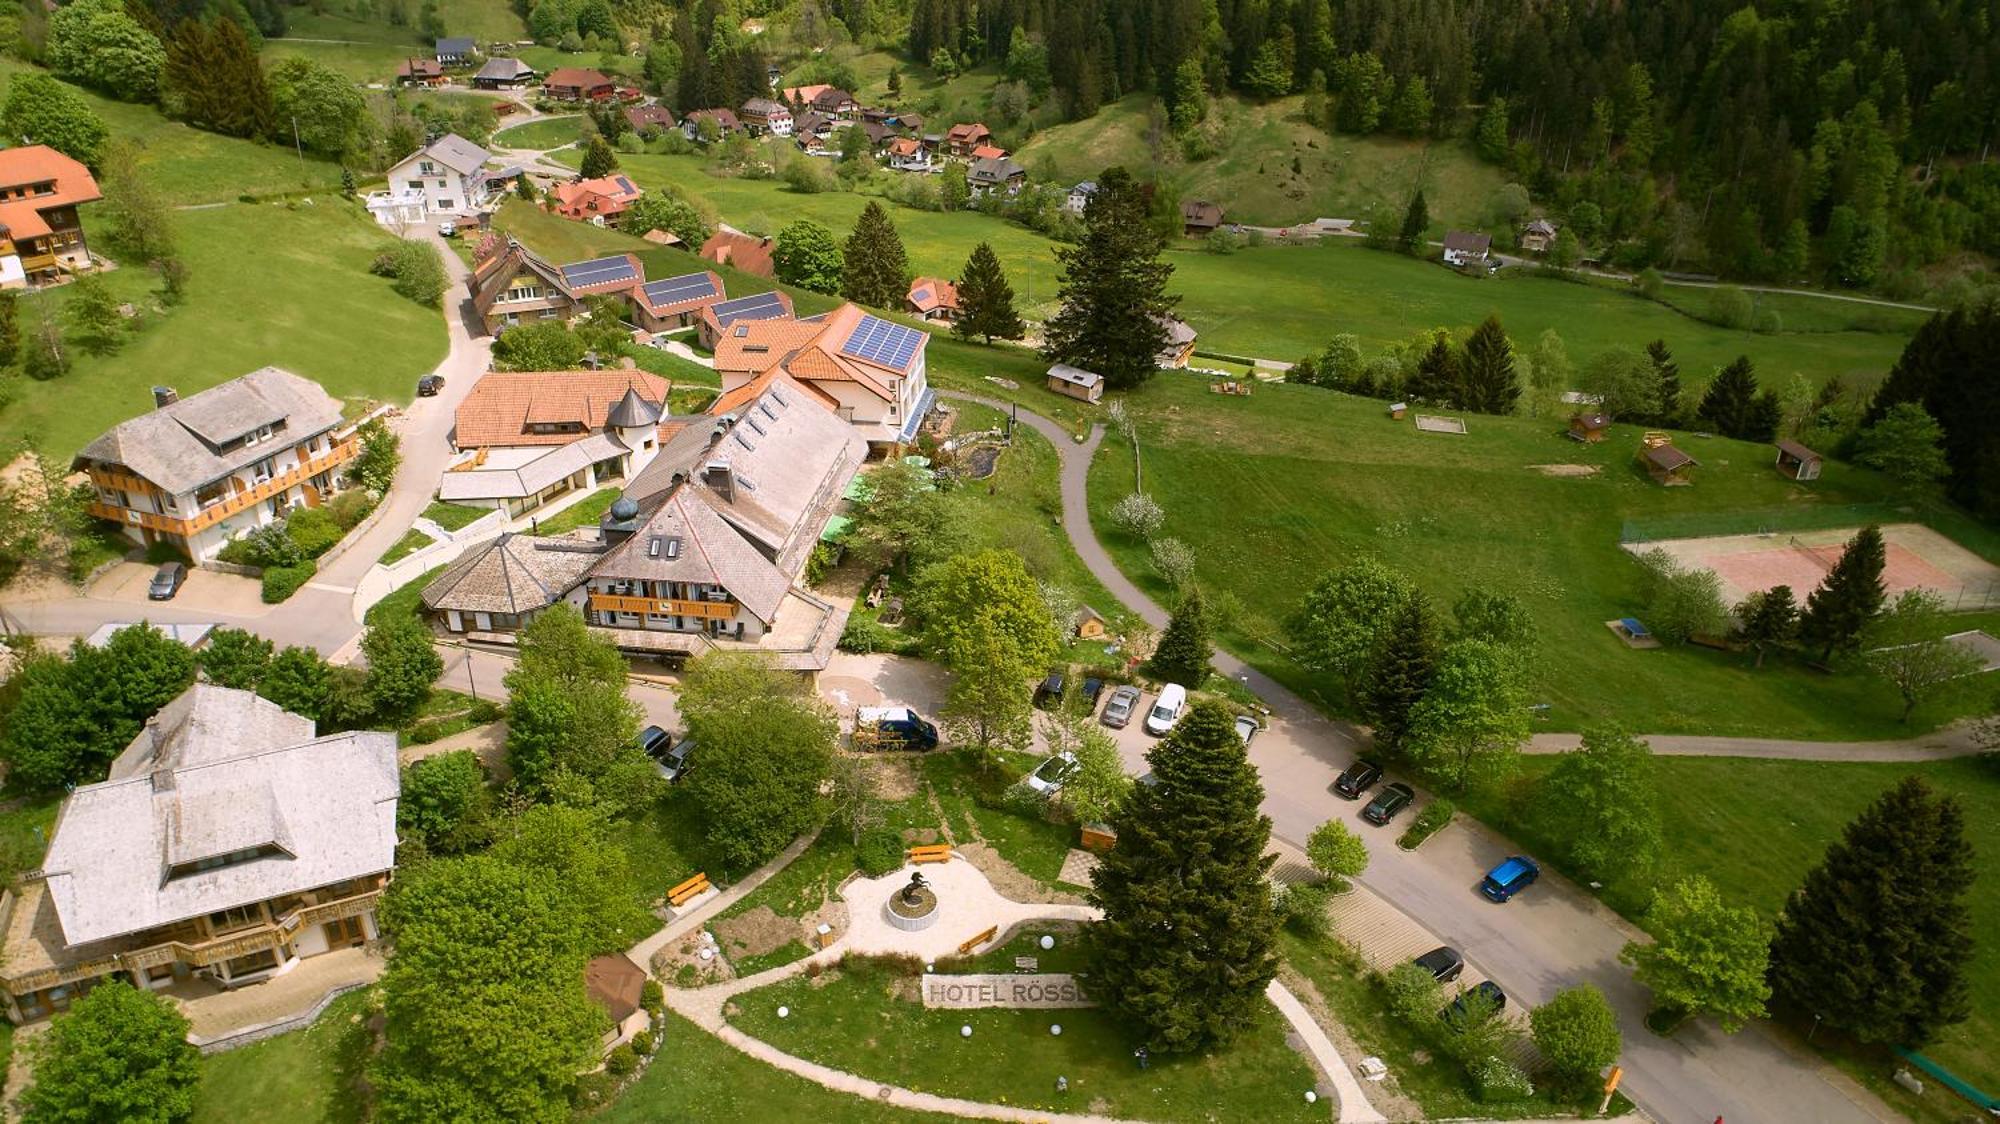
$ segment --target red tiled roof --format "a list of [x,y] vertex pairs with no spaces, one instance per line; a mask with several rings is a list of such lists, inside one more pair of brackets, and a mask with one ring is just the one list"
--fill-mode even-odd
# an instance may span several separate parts
[[586,433],[604,428],[610,411],[630,387],[636,389],[643,398],[664,408],[671,385],[668,380],[641,370],[618,369],[547,372],[489,372],[476,383],[456,412],[454,442],[461,449],[491,446],[565,445],[579,439],[584,433],[525,433],[529,420],[544,423],[578,422]]
[[102,196],[94,179],[83,164],[46,145],[29,145],[0,150],[0,188],[16,188],[44,184],[52,184],[51,192],[0,202],[0,228],[16,239],[43,237],[52,232],[41,212],[60,207],[100,200]]
[[918,313],[927,313],[941,308],[956,310],[959,306],[958,296],[955,286],[949,281],[937,278],[919,277],[913,281],[906,300]]
[[759,238],[731,229],[717,229],[702,246],[698,255],[708,261],[725,265],[756,276],[769,278],[774,275],[771,239]]
[[588,90],[612,85],[612,81],[599,71],[585,68],[562,67],[554,70],[544,79],[544,87],[574,87]]

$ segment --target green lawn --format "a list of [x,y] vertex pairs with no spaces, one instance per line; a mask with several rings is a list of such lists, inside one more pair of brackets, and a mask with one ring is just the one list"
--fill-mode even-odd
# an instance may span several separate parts
[[[1372,555],[1416,580],[1441,608],[1474,584],[1523,598],[1539,627],[1540,649],[1531,672],[1532,701],[1551,705],[1546,729],[1573,729],[1612,719],[1643,731],[1836,738],[1903,737],[1893,690],[1858,671],[1825,676],[1783,659],[1754,672],[1745,656],[1688,648],[1634,652],[1615,639],[1602,622],[1638,613],[1638,567],[1619,545],[1622,521],[1787,507],[1806,520],[1816,507],[1882,499],[1883,482],[1875,474],[1833,461],[1813,486],[1794,485],[1769,469],[1767,447],[1718,439],[1680,438],[1701,463],[1693,487],[1661,489],[1633,467],[1639,429],[1618,425],[1603,444],[1584,447],[1563,438],[1552,420],[1469,416],[1467,436],[1426,435],[1387,418],[1382,403],[1296,386],[1260,384],[1249,399],[1212,395],[1195,377],[1161,376],[1126,399],[1138,422],[1146,486],[1168,513],[1164,532],[1193,546],[1205,586],[1232,594],[1242,607],[1225,638],[1230,647],[1330,709],[1340,710],[1341,690],[1330,678],[1303,674],[1282,655],[1282,622],[1318,574],[1350,557]],[[1113,435],[1092,465],[1090,499],[1097,533],[1122,569],[1158,598],[1167,599],[1144,545],[1110,526],[1107,511],[1133,487],[1131,448]],[[1989,703],[1992,685],[1970,680],[1919,711],[1913,727],[1926,728]],[[1529,467],[1549,463],[1598,465],[1597,478],[1554,478]],[[1993,536],[1967,541],[1992,556]]]
[[[432,51],[414,43],[371,42],[365,41],[339,42],[313,41],[301,35],[298,28],[292,26],[288,38],[267,40],[260,56],[267,68],[287,58],[305,58],[330,68],[356,84],[390,84],[398,66],[412,56],[429,57]],[[340,26],[328,26],[327,31],[352,37],[369,33],[365,27],[346,22]]]
[[408,531],[378,559],[378,563],[386,566],[394,563],[436,542],[434,538],[420,530],[413,528]]
[[372,624],[396,615],[420,616],[420,598],[422,591],[446,569],[446,564],[435,567],[395,590],[366,611],[364,618],[365,623]]
[[347,1124],[363,1120],[363,1103],[356,1086],[369,1046],[365,1025],[368,991],[361,990],[338,997],[310,1027],[202,1058],[193,1121],[199,1124]]
[[621,494],[621,488],[614,486],[601,489],[550,518],[541,521],[536,525],[541,535],[557,535],[583,527],[596,525],[604,513]]
[[457,531],[491,514],[493,509],[452,503],[444,501],[434,501],[422,512],[422,517],[429,519],[447,531]]
[[[0,443],[26,437],[64,459],[112,424],[151,408],[150,386],[173,385],[184,397],[267,364],[281,366],[321,383],[334,397],[408,401],[417,377],[440,362],[447,347],[440,314],[395,295],[388,280],[368,273],[369,262],[393,241],[354,205],[323,195],[314,206],[232,205],[177,215],[184,256],[191,274],[185,303],[159,314],[148,314],[140,330],[120,351],[108,356],[78,355],[70,374],[48,383],[19,382],[17,399],[0,414]],[[107,275],[115,293],[150,309],[155,280],[149,272],[133,269]],[[60,289],[24,300],[24,319],[66,297]]]
[[[1302,1095],[1315,1084],[1308,1062],[1286,1045],[1282,1020],[1273,1009],[1263,1007],[1255,1024],[1225,1049],[1205,1057],[1157,1058],[1142,1072],[1131,1057],[1135,1043],[1115,1017],[1100,1010],[927,1010],[911,993],[913,968],[852,960],[815,980],[798,977],[739,996],[733,1023],[747,1033],[809,1060],[916,1090],[1038,1110],[1094,1111],[1123,1118],[1162,1121],[1325,1121],[1329,1107],[1307,1105]],[[1054,1091],[1058,1074],[1069,1078],[1067,1094]],[[788,1019],[775,1014],[781,1004],[790,1008]],[[972,1027],[970,1038],[961,1038],[960,1026]],[[1052,1023],[1063,1026],[1059,1036],[1050,1033]]]
[[583,133],[583,117],[578,115],[545,118],[504,129],[495,134],[493,142],[496,147],[543,149],[551,149],[577,142]]

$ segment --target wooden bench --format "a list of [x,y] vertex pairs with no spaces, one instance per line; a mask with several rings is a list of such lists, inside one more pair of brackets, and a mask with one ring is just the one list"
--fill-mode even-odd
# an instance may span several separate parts
[[958,946],[958,950],[961,955],[969,955],[973,949],[998,935],[998,926],[996,925],[976,935]]
[[952,854],[952,846],[948,844],[917,845],[907,848],[906,854],[909,861],[916,864],[924,864],[950,861]]
[[698,873],[671,888],[667,894],[668,903],[677,909],[692,899],[711,889],[711,884],[705,873]]

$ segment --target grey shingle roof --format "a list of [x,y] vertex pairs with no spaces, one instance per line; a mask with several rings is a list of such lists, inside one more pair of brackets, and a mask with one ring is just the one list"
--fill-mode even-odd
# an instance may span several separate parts
[[565,445],[549,447],[545,454],[517,467],[504,469],[476,469],[443,473],[440,481],[439,498],[446,501],[526,497],[532,495],[592,464],[625,454],[629,450],[616,437],[606,433],[593,433]]
[[487,150],[455,134],[446,134],[421,150],[419,154],[430,158],[462,174],[469,174],[485,164],[489,157]]
[[[77,468],[89,460],[121,465],[172,494],[187,493],[340,424],[342,406],[316,383],[276,367],[266,367],[114,426],[76,455]],[[285,428],[272,440],[222,451],[221,447],[265,425],[282,420]]]
[[650,425],[659,421],[663,404],[656,404],[645,399],[638,394],[636,388],[628,387],[623,397],[611,409],[607,418],[607,425],[617,428],[635,428]]
[[[706,489],[683,484],[668,494],[635,535],[615,547],[593,571],[593,577],[722,585],[760,621],[771,622],[790,585],[790,578],[719,514],[720,499]],[[679,540],[673,550],[653,548],[655,541]]]
[[112,764],[108,779],[118,780],[150,772],[161,765],[172,767],[206,764],[247,753],[284,747],[311,740],[315,735],[315,723],[250,692],[199,682],[160,709]]
[[537,73],[533,68],[518,58],[502,56],[488,59],[476,74],[474,78],[493,80],[516,80]]
[[454,55],[462,56],[474,53],[476,49],[475,40],[471,37],[445,37],[435,40],[435,51],[439,56]]
[[469,552],[424,590],[420,597],[428,609],[467,612],[529,613],[544,608],[563,597],[603,555],[603,550],[571,540],[506,534]]

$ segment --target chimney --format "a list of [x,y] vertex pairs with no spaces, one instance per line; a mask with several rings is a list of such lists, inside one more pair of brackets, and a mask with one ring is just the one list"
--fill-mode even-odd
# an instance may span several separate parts
[[727,462],[716,461],[705,464],[702,473],[702,482],[719,495],[725,502],[733,502],[733,471]]
[[178,393],[174,387],[155,385],[152,389],[156,409],[172,405],[179,400]]
[[174,790],[176,786],[175,774],[172,769],[161,767],[153,770],[150,775],[152,791],[156,793],[170,792]]

